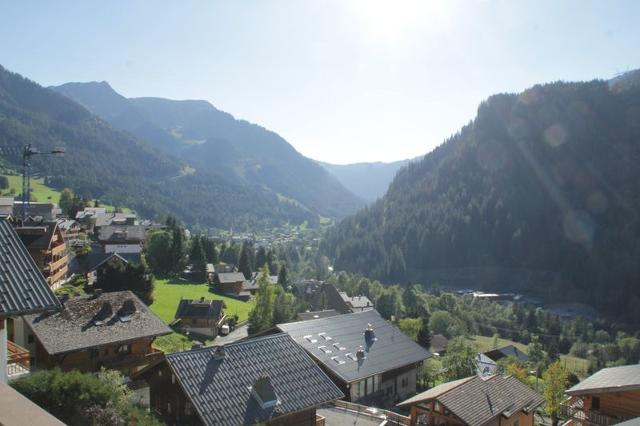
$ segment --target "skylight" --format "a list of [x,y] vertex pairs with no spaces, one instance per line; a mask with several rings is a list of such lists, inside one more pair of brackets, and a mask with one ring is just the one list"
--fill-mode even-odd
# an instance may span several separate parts
[[330,358],[339,365],[342,365],[346,363],[346,361],[341,359],[337,356],[334,356]]
[[313,343],[317,343],[317,339],[313,339],[313,336],[311,335],[306,335],[305,337],[304,335],[304,340],[305,338],[308,342]]
[[326,354],[331,353],[333,351],[326,346],[320,346],[317,348]]
[[333,344],[333,347],[337,350],[342,351],[346,350],[346,347],[339,345],[341,344],[337,342]]

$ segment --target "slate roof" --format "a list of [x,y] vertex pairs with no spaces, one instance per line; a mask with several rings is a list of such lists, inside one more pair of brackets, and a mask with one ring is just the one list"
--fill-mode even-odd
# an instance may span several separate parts
[[233,283],[241,281],[246,281],[244,274],[240,272],[228,272],[226,273],[218,273],[217,276],[220,283]]
[[303,321],[330,317],[340,315],[340,313],[333,309],[316,311],[305,312],[299,313],[298,316]]
[[575,395],[627,391],[640,389],[640,364],[631,365],[607,368],[602,369],[574,386],[565,392],[568,394]]
[[139,264],[141,260],[141,256],[140,253],[96,253],[92,252],[87,254],[73,257],[69,262],[69,272],[73,274],[86,274],[94,271],[112,258],[116,257],[129,264]]
[[98,227],[110,226],[114,221],[125,221],[128,219],[136,219],[136,215],[132,213],[104,213],[100,212],[95,214],[96,221],[95,226]]
[[[288,334],[312,356],[344,381],[348,383],[421,361],[432,356],[429,352],[417,344],[395,327],[381,317],[376,310],[366,311],[323,318],[277,325],[278,329]],[[366,339],[364,333],[369,323],[374,329],[374,339]],[[361,345],[365,352],[365,358],[357,360],[356,352]]]
[[57,222],[42,222],[38,224],[30,223],[25,226],[17,227],[16,230],[20,238],[26,247],[36,249],[47,249],[50,247],[52,239],[57,228]]
[[138,225],[123,225],[119,226],[113,225],[109,225],[100,227],[98,239],[101,241],[111,241],[134,242],[140,242],[144,240],[146,230],[144,226]]
[[528,362],[528,356],[513,345],[510,344],[503,347],[497,348],[483,353],[492,360],[497,361],[502,358],[507,357],[514,357],[518,359],[522,362]]
[[436,399],[466,424],[470,426],[481,426],[500,416],[510,417],[515,413],[522,411],[531,412],[544,403],[542,396],[512,376],[495,375],[488,378],[483,378],[476,376],[443,384],[404,401],[397,405],[404,406]]
[[[334,400],[342,398],[343,394],[326,375],[287,334],[278,334],[230,344],[224,346],[225,357],[219,358],[214,356],[217,346],[171,354],[166,357],[168,363],[199,416],[205,425],[232,426],[251,424],[316,406]],[[269,377],[272,387],[279,401],[275,407],[263,409],[252,393],[252,387],[263,377]]]
[[12,315],[20,315],[48,310],[56,310],[61,308],[60,302],[51,290],[43,276],[14,229],[8,221],[0,219],[0,317]]
[[[103,293],[97,296],[87,296],[69,299],[64,305],[64,309],[58,313],[50,314],[38,314],[25,316],[26,321],[46,350],[50,354],[64,353],[97,346],[132,341],[144,338],[169,334],[173,331],[150,311],[144,303],[130,291]],[[121,317],[126,300],[131,300],[135,309],[128,322]],[[94,320],[101,319],[98,314],[103,310],[107,302],[110,306],[110,312],[103,318],[105,322],[98,326]]]
[[349,306],[355,311],[366,309],[373,309],[373,303],[365,296],[348,296],[346,292],[339,292],[340,295],[344,302]]
[[175,318],[200,318],[219,319],[222,315],[225,305],[223,300],[203,300],[181,299],[178,305]]

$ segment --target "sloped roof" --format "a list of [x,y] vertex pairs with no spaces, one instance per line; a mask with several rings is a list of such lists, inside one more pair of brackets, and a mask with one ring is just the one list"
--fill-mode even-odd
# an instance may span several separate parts
[[204,318],[217,319],[222,316],[224,306],[224,301],[220,300],[200,300],[182,299],[179,303],[175,316],[175,318]]
[[[166,357],[168,363],[199,416],[205,425],[232,426],[243,424],[251,424],[316,406],[326,402],[342,398],[344,395],[326,375],[287,334],[278,334],[230,344],[224,347],[224,358],[215,357],[216,346],[171,354]],[[262,377],[268,377],[273,390],[277,396],[278,402],[275,407],[263,408],[252,394],[253,387]]]
[[141,257],[140,253],[119,253],[115,252],[111,253],[94,253],[92,252],[87,254],[76,256],[69,261],[69,272],[77,274],[78,273],[86,274],[94,271],[113,258],[117,258],[125,263],[132,264],[139,264],[141,261]]
[[[432,356],[429,352],[417,344],[390,323],[385,320],[374,310],[277,325],[278,329],[288,334],[313,357],[346,382],[353,382],[377,374],[421,361]],[[364,332],[370,323],[374,331],[374,339],[366,339]],[[356,352],[361,345],[365,352],[365,359],[357,359]]]
[[[103,293],[97,296],[86,296],[69,299],[65,304],[63,310],[54,314],[39,314],[24,316],[27,322],[32,330],[49,354],[63,353],[108,344],[131,341],[143,338],[169,334],[173,331],[150,311],[144,303],[130,291]],[[128,300],[132,302],[135,310],[128,321],[121,320],[122,311]],[[99,314],[105,310],[105,306],[109,307],[105,318],[98,318]],[[95,320],[104,320],[100,326]]]
[[329,309],[327,310],[315,311],[303,312],[298,314],[298,317],[303,321],[330,317],[340,315],[340,313],[333,309]]
[[602,369],[569,389],[565,392],[570,395],[578,395],[596,393],[618,392],[623,391],[636,390],[640,389],[640,364],[629,365]]
[[446,383],[403,402],[397,405],[404,406],[436,399],[466,424],[470,426],[481,426],[500,416],[510,417],[515,413],[521,411],[530,412],[545,402],[542,396],[512,376],[504,376],[496,375],[485,379],[478,376],[474,376],[454,382]]
[[438,353],[446,351],[448,347],[448,339],[441,334],[436,334],[431,336],[430,347],[430,352]]
[[514,357],[518,359],[523,362],[528,362],[528,356],[513,345],[510,344],[505,346],[493,349],[484,353],[488,357],[495,361],[505,357]]
[[240,272],[227,272],[225,273],[218,273],[217,276],[220,283],[233,283],[242,281],[246,281],[244,274]]
[[35,222],[27,223],[25,226],[17,227],[16,231],[24,244],[28,248],[47,249],[51,246],[52,239],[56,231],[58,226],[56,222],[48,221],[44,221],[36,223]]
[[365,308],[369,308],[373,309],[373,304],[368,297],[364,296],[348,296],[346,292],[339,292],[340,295],[344,302],[352,308],[358,310],[364,309]]
[[20,315],[48,310],[60,310],[61,304],[49,287],[41,273],[11,224],[5,220],[0,220],[0,317],[12,315]]
[[120,241],[135,242],[144,240],[146,230],[144,226],[138,225],[108,225],[100,227],[98,239],[101,241]]

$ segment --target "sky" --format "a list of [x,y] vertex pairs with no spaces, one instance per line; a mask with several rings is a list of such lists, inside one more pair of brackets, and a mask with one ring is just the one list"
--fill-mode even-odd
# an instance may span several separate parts
[[175,99],[204,99],[224,111],[277,132],[303,154],[314,159],[340,164],[375,161],[388,162],[426,154],[475,117],[478,104],[492,94],[521,91],[535,84],[560,80],[573,81],[608,78],[640,66],[640,1],[542,0],[445,0],[382,0],[143,1],[121,0],[99,1],[0,1],[0,64],[45,86],[74,81],[108,81],[115,90],[127,97],[154,96]]

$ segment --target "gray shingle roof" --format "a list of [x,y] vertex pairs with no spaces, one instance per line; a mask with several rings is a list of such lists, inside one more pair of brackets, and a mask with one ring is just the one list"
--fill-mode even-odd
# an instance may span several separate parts
[[[81,349],[163,335],[172,333],[171,329],[155,316],[139,298],[129,291],[103,293],[98,296],[87,296],[70,299],[66,302],[63,310],[54,314],[29,315],[24,318],[49,354],[64,353]],[[127,300],[132,300],[136,310],[129,321],[124,321],[120,319],[121,310]],[[102,325],[96,325],[95,320],[99,312],[108,304],[110,308],[110,312]]]
[[244,274],[240,272],[228,272],[226,273],[218,273],[217,275],[219,282],[224,283],[232,283],[236,282],[245,281],[246,280]]
[[328,309],[330,310],[312,311],[299,313],[298,316],[303,321],[330,317],[338,315],[340,313],[333,309]]
[[176,311],[175,318],[204,318],[217,319],[222,316],[224,305],[224,301],[220,300],[201,300],[181,299]]
[[[312,356],[346,382],[353,382],[377,374],[418,362],[430,357],[431,354],[381,317],[376,310],[367,311],[324,318],[276,325],[280,330],[288,334]],[[364,331],[369,323],[373,326],[375,336],[374,340],[365,340]],[[356,352],[361,345],[365,352],[365,359],[357,360]]]
[[138,225],[123,225],[121,226],[111,225],[100,227],[98,241],[117,241],[138,242],[142,242],[144,239],[146,230],[144,226]]
[[570,395],[577,395],[593,393],[618,392],[623,391],[640,389],[640,364],[631,365],[607,368],[602,369],[569,389],[565,392]]
[[518,359],[522,362],[528,362],[528,356],[513,345],[510,344],[505,346],[493,349],[484,353],[486,356],[495,361],[505,357],[514,357]]
[[[237,426],[243,424],[250,424],[313,407],[326,402],[341,398],[345,396],[297,344],[287,334],[279,334],[226,345],[224,358],[214,357],[215,347],[211,347],[167,355],[167,361],[204,424],[211,425]],[[268,376],[279,401],[275,407],[263,409],[252,394],[252,387],[264,376]]]
[[520,411],[530,412],[545,402],[543,397],[512,376],[504,376],[496,375],[485,379],[477,376],[441,385],[427,391],[397,405],[402,406],[435,399],[440,402],[456,416],[470,426],[480,426],[502,415],[509,417]]
[[12,315],[19,315],[50,310],[60,309],[60,303],[49,287],[34,261],[9,222],[0,219],[0,317]]

